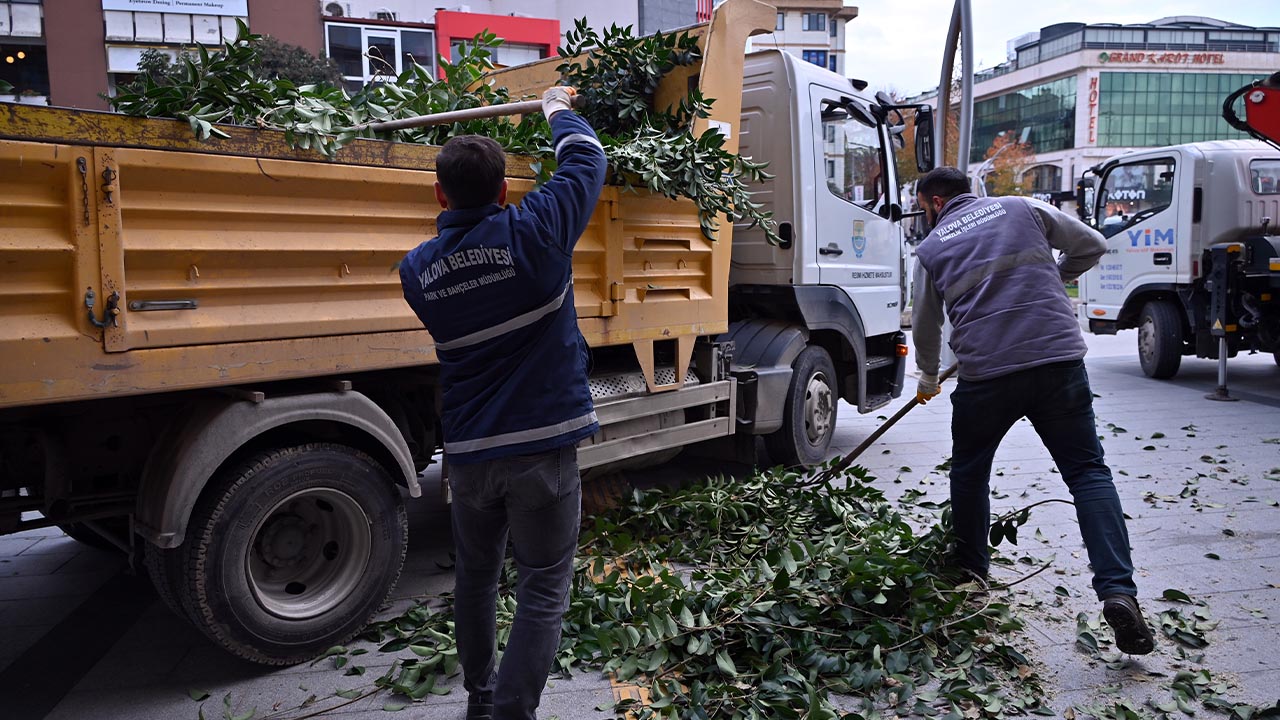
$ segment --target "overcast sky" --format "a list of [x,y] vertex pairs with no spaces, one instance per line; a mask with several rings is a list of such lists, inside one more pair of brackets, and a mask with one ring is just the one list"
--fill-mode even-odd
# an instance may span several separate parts
[[[1166,16],[1199,15],[1251,26],[1280,26],[1280,0],[1159,0],[1155,2],[1136,2],[1132,0],[971,0],[974,29],[975,66],[979,69],[989,68],[1005,60],[1008,40],[1059,22],[1104,23],[1144,23]],[[869,81],[873,89],[894,89],[908,96],[936,87],[954,0],[845,0],[845,4],[859,7],[859,16],[847,24],[846,75]]]

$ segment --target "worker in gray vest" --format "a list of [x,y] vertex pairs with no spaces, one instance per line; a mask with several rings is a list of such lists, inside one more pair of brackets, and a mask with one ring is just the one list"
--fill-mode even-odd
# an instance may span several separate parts
[[[971,192],[968,177],[955,167],[939,167],[926,174],[917,184],[917,199],[932,230],[918,248],[913,303],[913,335],[920,378],[916,397],[922,403],[937,395],[943,311],[953,324],[951,347],[959,361],[959,381],[951,395],[953,444],[950,489],[955,551],[952,560],[959,570],[985,580],[989,565],[989,477],[996,448],[1013,424],[1023,417],[1029,418],[1054,460],[1073,497],[1080,528],[1094,574],[1093,584],[1121,652],[1143,655],[1154,650],[1154,639],[1137,603],[1129,541],[1122,507],[1096,432],[1092,395],[1083,361],[1087,349],[1063,285],[1094,266],[1108,249],[1102,236],[1074,218],[1040,201],[1019,197],[979,198]],[[1053,249],[1063,253],[1055,263]]]

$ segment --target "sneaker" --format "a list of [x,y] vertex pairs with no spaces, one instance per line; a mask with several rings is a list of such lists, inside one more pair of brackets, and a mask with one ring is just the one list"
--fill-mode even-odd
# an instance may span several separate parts
[[470,695],[469,697],[466,720],[492,720],[493,714],[492,695],[488,692],[484,692]]
[[1106,597],[1103,602],[1103,616],[1114,631],[1116,646],[1120,651],[1133,655],[1144,655],[1152,652],[1155,646],[1154,637],[1144,618],[1136,600],[1133,596],[1118,594]]

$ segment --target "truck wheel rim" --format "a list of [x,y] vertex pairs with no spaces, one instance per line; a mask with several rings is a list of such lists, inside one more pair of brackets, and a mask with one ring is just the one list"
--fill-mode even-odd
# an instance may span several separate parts
[[352,593],[366,569],[371,553],[370,520],[357,502],[347,494],[330,488],[313,488],[294,493],[274,506],[254,531],[247,561],[248,580],[256,600],[267,611],[282,618],[300,620],[318,616],[336,607]]
[[812,375],[807,385],[805,399],[805,428],[807,439],[811,445],[818,445],[830,430],[834,413],[834,407],[831,391],[824,373],[818,372]]
[[1149,364],[1154,356],[1155,350],[1155,332],[1154,321],[1148,317],[1140,325],[1138,331],[1138,348],[1141,360],[1145,363]]

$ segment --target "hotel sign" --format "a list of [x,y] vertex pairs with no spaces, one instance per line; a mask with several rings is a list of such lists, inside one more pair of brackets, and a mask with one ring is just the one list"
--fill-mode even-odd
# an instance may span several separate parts
[[1099,98],[1099,78],[1097,74],[1092,74],[1089,79],[1088,106],[1088,142],[1096,145],[1097,133]]
[[197,15],[236,16],[248,16],[248,0],[102,0],[103,11],[122,11],[176,13]]
[[1226,63],[1224,53],[1203,52],[1199,53],[1175,52],[1150,52],[1117,51],[1100,53],[1098,57],[1099,62],[1112,64],[1121,63],[1159,65],[1221,65]]

